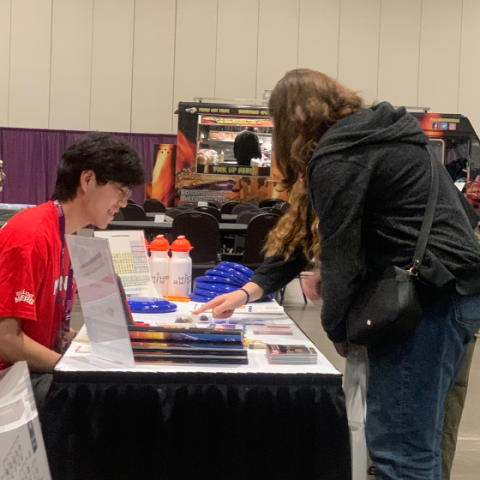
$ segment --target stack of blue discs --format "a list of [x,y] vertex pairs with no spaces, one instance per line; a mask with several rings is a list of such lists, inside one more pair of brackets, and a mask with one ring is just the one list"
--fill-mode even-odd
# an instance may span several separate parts
[[248,283],[253,275],[253,271],[242,265],[231,262],[227,262],[223,261],[213,269],[205,271],[205,276],[198,277],[195,282],[195,287],[190,297],[191,301],[203,302],[207,302],[220,295],[234,291]]
[[132,297],[127,300],[132,313],[165,313],[174,312],[177,310],[177,306],[175,304],[164,299],[149,297]]

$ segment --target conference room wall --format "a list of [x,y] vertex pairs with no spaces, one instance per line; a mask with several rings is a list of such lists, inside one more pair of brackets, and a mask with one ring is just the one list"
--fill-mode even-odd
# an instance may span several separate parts
[[480,48],[480,35],[476,27],[480,22],[480,3],[476,0],[0,0],[0,126],[161,133],[175,133],[177,119],[174,114],[178,101],[191,101],[194,96],[214,96],[224,98],[258,98],[288,70],[299,67],[308,67],[322,70],[362,94],[367,102],[390,100],[394,105],[428,106],[434,111],[466,114],[480,131],[480,90],[476,87],[480,69],[475,55]]

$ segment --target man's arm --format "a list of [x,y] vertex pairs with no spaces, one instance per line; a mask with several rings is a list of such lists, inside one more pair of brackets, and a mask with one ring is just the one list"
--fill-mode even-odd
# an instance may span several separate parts
[[11,364],[23,360],[27,361],[30,371],[35,372],[47,373],[53,371],[55,365],[61,357],[61,355],[47,348],[25,335],[21,327],[21,320],[17,318],[4,317],[0,319],[0,358]]

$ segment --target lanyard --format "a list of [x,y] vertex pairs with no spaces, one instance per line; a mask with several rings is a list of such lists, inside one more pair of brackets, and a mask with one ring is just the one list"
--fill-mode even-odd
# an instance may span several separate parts
[[[63,322],[63,330],[64,334],[70,332],[70,324],[72,308],[73,292],[73,269],[72,269],[71,260],[69,263],[66,296],[65,302],[66,304],[65,316]],[[59,283],[63,277],[65,272],[65,261],[66,255],[65,248],[65,216],[61,205],[59,201],[55,200],[54,202],[59,218],[59,231],[62,248],[61,250],[60,271]]]

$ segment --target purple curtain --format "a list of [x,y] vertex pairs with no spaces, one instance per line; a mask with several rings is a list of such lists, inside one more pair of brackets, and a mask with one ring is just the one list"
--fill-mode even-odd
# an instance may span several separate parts
[[[4,170],[7,176],[4,183],[4,188],[0,195],[0,203],[40,204],[48,200],[53,194],[56,177],[56,169],[64,150],[72,144],[86,132],[79,131],[26,129],[16,128],[0,128],[0,157],[4,162]],[[146,182],[150,182],[154,163],[153,153],[155,143],[171,143],[176,144],[176,135],[168,134],[145,134],[121,133],[113,132],[128,142],[139,154],[142,159],[146,175]],[[143,185],[134,189],[132,199],[142,206],[145,196],[145,189]]]

